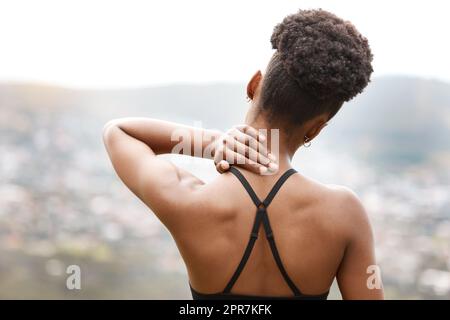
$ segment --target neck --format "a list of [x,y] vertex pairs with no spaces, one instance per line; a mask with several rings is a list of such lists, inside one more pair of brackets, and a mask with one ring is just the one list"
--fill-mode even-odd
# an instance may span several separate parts
[[268,151],[275,155],[277,159],[276,162],[279,167],[279,171],[283,172],[291,167],[291,160],[297,148],[290,146],[289,141],[290,140],[282,128],[276,128],[272,125],[271,127],[264,118],[263,116],[252,117],[248,114],[245,123],[250,126],[258,130],[261,130],[261,133],[265,134],[267,138],[267,144]]

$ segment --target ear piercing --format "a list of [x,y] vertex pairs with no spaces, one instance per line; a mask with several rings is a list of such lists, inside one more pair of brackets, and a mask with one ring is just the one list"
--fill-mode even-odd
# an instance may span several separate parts
[[305,135],[304,137],[304,141],[303,145],[306,149],[307,148],[311,146],[311,142],[310,138]]

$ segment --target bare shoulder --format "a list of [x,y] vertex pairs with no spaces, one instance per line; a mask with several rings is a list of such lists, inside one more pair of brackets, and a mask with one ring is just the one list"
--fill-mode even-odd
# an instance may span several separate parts
[[339,222],[345,236],[348,245],[357,243],[358,244],[372,244],[373,240],[373,233],[371,224],[365,208],[356,193],[350,189],[343,186],[333,185],[328,187],[333,190],[335,198],[337,211],[339,215]]
[[329,195],[332,200],[337,206],[341,214],[348,215],[352,218],[356,218],[359,216],[365,216],[366,214],[364,207],[359,197],[354,191],[349,188],[345,186],[332,184],[327,184],[329,185],[325,185],[329,191]]
[[360,227],[366,227],[369,223],[366,211],[359,197],[354,191],[347,187],[334,184],[325,184],[304,176],[300,176],[304,184],[305,184],[303,190],[309,189],[308,196],[313,199],[319,211],[323,213],[329,221],[336,225],[340,225],[347,229],[354,229]]

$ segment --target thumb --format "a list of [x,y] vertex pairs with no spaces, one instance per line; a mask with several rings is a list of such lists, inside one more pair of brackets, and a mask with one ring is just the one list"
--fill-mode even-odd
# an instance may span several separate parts
[[216,170],[221,174],[229,170],[230,166],[229,163],[225,160],[220,160],[216,165]]

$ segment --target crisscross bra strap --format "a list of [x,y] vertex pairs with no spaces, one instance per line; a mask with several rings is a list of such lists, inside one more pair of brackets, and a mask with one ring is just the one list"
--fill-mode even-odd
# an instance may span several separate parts
[[252,230],[249,241],[240,262],[233,275],[224,289],[223,293],[229,293],[243,270],[245,265],[249,258],[252,250],[254,246],[255,242],[258,237],[258,232],[259,228],[262,218],[262,213],[263,209],[257,209],[257,210]]
[[260,200],[246,179],[239,170],[232,166],[231,165],[230,171],[237,177],[248,193],[257,208],[255,218],[250,236],[250,238],[242,258],[233,275],[224,289],[223,293],[229,293],[243,270],[250,256],[251,252],[258,237],[259,228],[262,222],[273,255],[277,265],[284,279],[292,291],[296,296],[301,294],[300,290],[299,290],[290,278],[283,265],[276,246],[266,209],[269,205],[278,191],[284,183],[292,174],[297,172],[293,169],[287,170],[277,181],[264,201],[260,201]]

